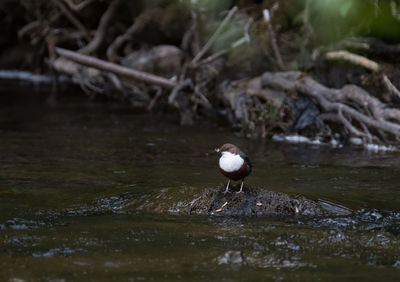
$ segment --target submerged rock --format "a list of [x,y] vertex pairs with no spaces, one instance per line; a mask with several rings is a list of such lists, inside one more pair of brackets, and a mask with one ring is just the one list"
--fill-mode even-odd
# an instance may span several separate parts
[[303,197],[292,197],[287,194],[278,192],[271,191],[260,188],[255,188],[245,189],[243,193],[237,194],[234,192],[223,194],[223,189],[215,188],[208,188],[199,192],[196,188],[188,187],[181,189],[164,189],[155,193],[132,199],[126,202],[126,209],[141,210],[147,212],[200,215],[233,216],[251,216],[274,215],[304,215],[317,216],[321,215],[336,214],[334,209],[327,210],[318,202],[313,201]]

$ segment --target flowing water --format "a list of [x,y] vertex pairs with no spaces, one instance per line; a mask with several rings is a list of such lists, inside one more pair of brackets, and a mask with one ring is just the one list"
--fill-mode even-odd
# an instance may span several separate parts
[[[57,97],[24,88],[18,92],[2,89],[0,100],[0,281],[243,281],[288,280],[311,281],[360,281],[400,281],[400,153],[370,153],[345,146],[341,149],[294,145],[286,145],[240,138],[227,128],[205,122],[193,127],[181,127],[162,117],[139,113],[130,107],[90,101],[86,96],[62,94]],[[352,214],[327,217],[287,216],[239,217],[177,215],[173,212],[161,213],[129,207],[129,199],[144,197],[163,191],[173,191],[169,198],[150,197],[151,201],[174,201],[173,194],[188,189],[199,191],[207,188],[224,189],[225,181],[216,168],[217,158],[212,149],[228,141],[237,144],[248,152],[255,169],[246,182],[247,188],[258,187],[340,204],[352,210]]]

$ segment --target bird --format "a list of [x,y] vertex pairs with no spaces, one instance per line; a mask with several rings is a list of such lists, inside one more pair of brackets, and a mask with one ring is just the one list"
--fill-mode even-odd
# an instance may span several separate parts
[[237,193],[242,193],[243,190],[244,180],[252,171],[252,165],[247,155],[242,152],[238,147],[229,143],[227,143],[218,148],[215,149],[216,152],[221,153],[218,166],[220,171],[224,176],[228,178],[228,182],[224,194],[229,192],[229,186],[231,180],[235,181],[242,180],[240,189]]

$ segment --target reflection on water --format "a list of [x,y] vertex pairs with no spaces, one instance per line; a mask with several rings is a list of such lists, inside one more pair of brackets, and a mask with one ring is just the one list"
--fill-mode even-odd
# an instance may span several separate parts
[[[243,139],[217,125],[205,124],[190,128],[176,126],[171,122],[156,116],[135,113],[123,106],[88,102],[85,97],[63,95],[54,101],[42,94],[5,92],[0,98],[0,277],[1,281],[45,280],[54,281],[85,280],[126,280],[130,281],[165,280],[199,281],[278,280],[332,280],[336,278],[390,281],[398,280],[400,273],[400,220],[399,159],[397,153],[373,154],[348,148],[338,149],[268,143]],[[194,216],[153,213],[127,207],[127,203],[136,198],[166,201],[175,200],[167,191],[182,191],[188,188],[198,191],[207,188],[223,189],[225,181],[216,168],[217,157],[211,149],[228,141],[237,144],[248,151],[256,169],[245,184],[271,190],[304,195],[312,199],[341,204],[353,212],[329,217],[282,217],[276,216],[252,218]],[[164,194],[164,198],[148,197],[155,193]]]

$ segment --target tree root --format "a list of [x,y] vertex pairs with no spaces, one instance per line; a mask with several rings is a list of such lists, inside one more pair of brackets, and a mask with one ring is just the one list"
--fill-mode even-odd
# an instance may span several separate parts
[[324,113],[320,116],[320,120],[325,121],[327,120],[342,124],[351,136],[356,136],[370,142],[372,140],[384,142],[383,135],[378,133],[383,131],[395,139],[400,139],[400,109],[391,108],[361,88],[355,85],[347,85],[340,89],[334,89],[326,87],[307,76],[294,80],[295,76],[288,75],[287,71],[282,73],[264,73],[263,80],[264,85],[274,88],[283,89],[287,91],[296,91],[313,99],[315,103],[321,107]]

